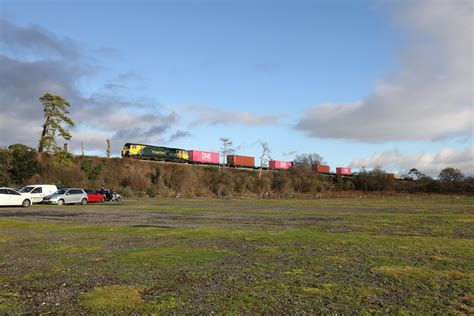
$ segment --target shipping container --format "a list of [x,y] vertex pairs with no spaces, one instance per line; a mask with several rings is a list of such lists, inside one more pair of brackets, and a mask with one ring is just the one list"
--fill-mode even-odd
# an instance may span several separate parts
[[336,173],[342,175],[350,175],[352,174],[352,170],[351,168],[337,167],[336,169]]
[[228,155],[227,158],[227,163],[229,166],[240,167],[255,167],[255,158],[253,157],[248,156],[232,155]]
[[292,163],[292,167],[295,168],[306,168],[307,166],[308,165],[302,162],[294,161]]
[[269,168],[272,169],[287,169],[291,168],[293,164],[292,162],[280,161],[270,160],[269,163]]
[[189,156],[189,160],[192,162],[198,163],[219,164],[219,153],[215,152],[208,152],[196,150],[189,150],[188,152]]
[[390,179],[401,179],[401,178],[400,174],[392,173],[387,173],[386,175],[385,173],[385,178]]
[[319,173],[330,173],[330,166],[326,165],[322,165],[316,164],[317,165],[313,165],[313,170]]

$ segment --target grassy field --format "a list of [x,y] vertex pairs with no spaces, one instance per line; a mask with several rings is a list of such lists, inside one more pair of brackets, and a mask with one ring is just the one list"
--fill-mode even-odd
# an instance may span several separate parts
[[447,196],[400,196],[396,197],[357,197],[341,199],[295,200],[148,199],[126,201],[120,205],[56,206],[36,205],[28,209],[16,208],[0,208],[0,313],[87,313],[91,312],[224,313],[403,313],[474,314],[474,198]]

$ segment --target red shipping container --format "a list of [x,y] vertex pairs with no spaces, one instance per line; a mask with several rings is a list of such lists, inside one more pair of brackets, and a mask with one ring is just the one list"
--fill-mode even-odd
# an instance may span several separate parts
[[228,155],[227,158],[227,164],[231,166],[236,166],[236,167],[240,166],[245,167],[254,167],[255,165],[255,158],[253,157],[248,156],[232,155]]
[[215,152],[208,152],[196,150],[192,150],[188,151],[189,156],[189,160],[192,162],[205,163],[218,164],[219,162],[219,153]]
[[319,173],[330,173],[330,166],[326,165],[313,165],[313,170]]
[[351,168],[347,168],[339,167],[337,168],[336,169],[336,173],[342,175],[350,175],[352,174],[352,170]]
[[291,168],[293,164],[292,162],[280,161],[270,160],[269,163],[269,168],[272,169],[287,169]]

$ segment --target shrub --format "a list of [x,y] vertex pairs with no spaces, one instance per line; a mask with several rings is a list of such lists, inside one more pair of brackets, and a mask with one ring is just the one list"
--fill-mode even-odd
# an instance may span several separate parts
[[0,186],[8,186],[10,182],[10,177],[9,170],[11,165],[12,155],[11,157],[11,152],[7,149],[0,148]]
[[32,177],[34,174],[39,173],[41,169],[37,157],[36,151],[30,147],[20,144],[16,144],[8,147],[10,154],[10,158],[8,158],[8,154],[4,154],[3,158],[5,162],[9,163],[7,166],[9,177],[12,183],[19,185],[25,184],[25,181]]
[[232,197],[234,184],[233,178],[230,173],[224,170],[221,170],[221,171],[215,174],[211,183],[212,191],[215,194],[219,197]]
[[90,159],[83,159],[81,163],[80,168],[86,175],[89,180],[94,182],[98,179],[102,172],[103,168],[102,164],[100,163],[94,166],[92,160]]
[[294,192],[292,187],[292,183],[290,178],[290,174],[287,172],[275,172],[273,175],[271,183],[271,187],[272,191],[282,196],[286,197],[291,196]]
[[254,190],[252,190],[260,196],[264,197],[268,196],[271,190],[271,180],[269,176],[265,175],[264,174],[261,178],[257,178],[254,183]]

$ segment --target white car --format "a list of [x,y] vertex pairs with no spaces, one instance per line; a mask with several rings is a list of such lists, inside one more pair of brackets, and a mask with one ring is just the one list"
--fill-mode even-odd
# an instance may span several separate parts
[[30,194],[33,203],[39,203],[43,202],[44,197],[49,195],[57,191],[58,190],[56,186],[57,185],[47,185],[41,184],[39,185],[30,185],[23,187],[20,191],[20,193],[26,193]]
[[32,202],[32,197],[28,194],[23,194],[11,188],[5,187],[0,187],[0,206],[20,206],[27,207],[31,206]]

